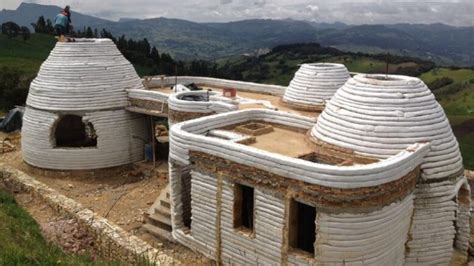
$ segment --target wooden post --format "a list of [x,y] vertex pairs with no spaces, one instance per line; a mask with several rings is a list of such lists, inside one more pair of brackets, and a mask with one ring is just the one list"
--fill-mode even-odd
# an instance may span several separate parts
[[177,85],[177,81],[178,69],[176,63],[175,65],[175,87]]
[[153,120],[153,116],[149,116],[150,118],[151,129],[152,145],[152,152],[153,164],[153,168],[155,168],[156,164],[155,146],[155,130]]

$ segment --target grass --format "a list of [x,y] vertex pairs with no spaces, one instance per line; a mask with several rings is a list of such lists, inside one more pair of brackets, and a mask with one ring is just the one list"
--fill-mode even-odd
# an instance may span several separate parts
[[457,138],[460,148],[463,159],[463,161],[465,168],[472,170],[474,170],[474,132],[473,132]]
[[42,34],[31,34],[31,38],[25,41],[21,37],[17,37],[9,39],[6,35],[0,34],[0,59],[0,67],[6,66],[20,69],[20,70],[26,74],[36,74],[42,62],[46,59],[56,42],[54,36]]
[[39,225],[36,222],[25,210],[20,207],[12,196],[0,188],[0,265],[95,265],[112,265],[112,263],[100,260],[95,261],[89,257],[72,255],[65,254],[59,247],[47,242],[42,236]]
[[454,133],[458,141],[463,159],[464,166],[468,169],[474,170],[474,115],[448,115],[448,118],[451,125]]
[[424,73],[419,77],[426,83],[429,83],[436,79],[447,77],[451,78],[454,82],[439,89],[434,92],[445,111],[449,115],[467,115],[474,116],[474,69],[467,69],[469,68],[461,69],[436,68],[428,72]]

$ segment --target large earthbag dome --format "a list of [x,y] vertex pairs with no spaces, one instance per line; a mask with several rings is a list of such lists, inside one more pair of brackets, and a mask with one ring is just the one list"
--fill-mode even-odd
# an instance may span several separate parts
[[133,67],[122,55],[110,39],[77,39],[77,41],[65,43],[58,42],[47,59],[42,65],[37,76],[30,85],[22,131],[22,152],[24,161],[33,166],[50,169],[72,170],[105,168],[127,164],[142,159],[144,142],[147,133],[144,118],[126,111],[125,108],[128,104],[126,89],[138,89],[143,88],[141,81]]
[[469,195],[469,187],[463,173],[463,165],[457,142],[453,134],[445,113],[425,84],[417,78],[393,75],[356,75],[337,91],[319,117],[317,123],[313,128],[311,134],[314,141],[323,147],[339,147],[354,151],[355,153],[380,158],[386,158],[396,154],[416,142],[431,142],[432,147],[421,165],[421,178],[415,191],[414,211],[410,233],[410,239],[407,244],[406,263],[423,263],[427,264],[448,263],[453,251],[453,246],[463,251],[467,251],[469,234]]
[[307,109],[313,109],[319,107],[322,111],[324,103],[333,96],[337,89],[341,87],[350,77],[348,70],[344,65],[333,63],[313,63],[311,64],[302,64],[299,69],[295,74],[289,85],[286,89],[283,97],[283,101],[296,107],[301,107]]

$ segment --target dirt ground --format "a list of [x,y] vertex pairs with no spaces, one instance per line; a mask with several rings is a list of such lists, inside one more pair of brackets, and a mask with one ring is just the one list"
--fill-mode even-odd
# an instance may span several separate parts
[[[21,157],[21,152],[17,149],[16,151],[0,154],[0,161],[16,168],[26,173],[68,197],[73,199],[95,212],[120,226],[125,230],[139,237],[165,253],[187,264],[210,264],[209,260],[201,255],[181,245],[162,239],[157,238],[149,234],[142,229],[143,221],[143,215],[154,202],[162,189],[167,185],[168,162],[164,161],[158,161],[154,170],[151,163],[137,163],[127,168],[111,171],[109,176],[106,172],[101,172],[100,176],[94,176],[83,173],[78,176],[72,176],[62,172],[53,173],[49,172],[47,174],[33,169],[24,163]],[[36,206],[26,200],[24,201],[20,199],[23,205],[43,227],[49,228],[47,224],[53,222],[49,227],[55,227],[54,223],[56,218],[54,213],[46,211],[47,206]]]

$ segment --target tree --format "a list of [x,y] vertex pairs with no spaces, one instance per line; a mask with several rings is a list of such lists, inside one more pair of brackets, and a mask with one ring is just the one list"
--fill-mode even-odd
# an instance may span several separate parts
[[94,34],[91,28],[92,27],[87,27],[86,31],[85,32],[85,37],[88,38],[93,38],[94,36]]
[[46,22],[43,16],[40,16],[38,19],[37,23],[34,25],[34,29],[36,33],[46,33]]
[[28,87],[33,77],[26,77],[22,76],[21,71],[17,69],[13,68],[4,67],[0,69],[0,109],[8,110],[16,105],[21,105],[25,103],[28,92]]
[[49,19],[47,19],[46,24],[45,32],[43,32],[49,34],[54,35],[55,32],[54,27],[51,20]]
[[28,28],[29,27],[22,26],[21,29],[21,31],[23,39],[23,40],[27,41],[26,40],[30,39],[31,36],[30,31]]
[[13,22],[6,22],[1,25],[2,30],[2,34],[4,34],[8,36],[8,38],[12,38],[17,36],[20,31],[20,26]]
[[160,63],[160,56],[158,51],[154,45],[149,55],[149,57],[153,62],[155,65],[159,65]]

